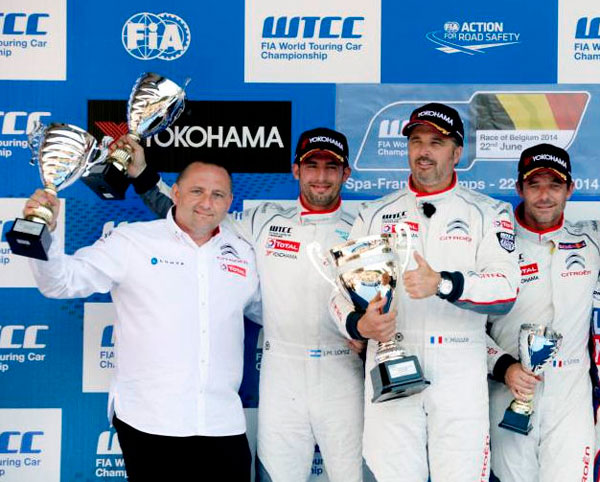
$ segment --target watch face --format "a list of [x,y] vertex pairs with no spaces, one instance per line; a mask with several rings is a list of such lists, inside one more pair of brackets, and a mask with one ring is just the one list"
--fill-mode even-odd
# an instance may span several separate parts
[[453,284],[451,280],[445,278],[441,280],[439,290],[441,294],[445,296],[449,295],[452,291],[453,287]]

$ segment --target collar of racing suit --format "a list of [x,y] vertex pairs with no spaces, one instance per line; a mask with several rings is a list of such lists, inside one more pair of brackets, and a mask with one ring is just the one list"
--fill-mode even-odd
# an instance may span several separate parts
[[525,238],[536,243],[543,244],[549,241],[553,241],[559,237],[564,224],[564,213],[561,217],[558,223],[554,226],[545,230],[537,230],[526,225],[523,219],[522,213],[523,209],[523,203],[520,203],[515,210],[516,230],[517,238]]
[[339,198],[337,204],[331,210],[315,211],[310,209],[303,204],[301,196],[299,196],[297,202],[298,223],[303,224],[329,223],[340,218],[342,210],[341,207],[341,198]]
[[[174,236],[178,241],[182,242],[191,246],[195,248],[199,247],[187,233],[180,228],[177,224],[174,219],[176,206],[173,206],[167,213],[166,220],[167,228]],[[220,226],[217,226],[212,233],[211,239],[206,242],[214,242],[221,238],[221,230]]]
[[414,185],[412,175],[409,176],[408,189],[409,193],[414,197],[416,205],[420,209],[424,209],[424,205],[429,204],[433,206],[433,212],[429,215],[424,216],[428,219],[435,212],[437,207],[447,199],[453,196],[458,186],[458,182],[456,172],[454,172],[450,185],[444,189],[430,193],[418,191]]

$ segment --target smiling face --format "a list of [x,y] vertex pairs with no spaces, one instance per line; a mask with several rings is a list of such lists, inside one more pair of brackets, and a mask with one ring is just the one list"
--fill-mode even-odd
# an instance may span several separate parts
[[522,186],[517,183],[517,191],[523,200],[523,220],[527,226],[539,231],[543,231],[553,227],[559,223],[565,208],[566,202],[573,192],[574,186],[573,182],[568,188],[566,182],[548,171],[543,171],[533,174],[523,181]]
[[172,189],[172,198],[176,207],[175,216],[175,221],[180,228],[191,236],[199,245],[209,239],[215,229],[224,218],[230,208],[233,198],[231,190],[231,181],[226,170],[216,165],[196,162],[189,166]]
[[318,151],[308,158],[301,161],[300,164],[295,163],[293,166],[293,175],[299,181],[301,197],[305,205],[310,209],[316,211],[322,211],[334,208],[339,201],[342,184],[346,181],[351,172],[350,168],[345,166],[334,157],[325,151]]
[[425,192],[436,192],[447,188],[451,184],[454,172],[454,168],[459,161],[463,150],[462,146],[457,146],[452,138],[444,135],[431,126],[418,125],[411,130],[408,141],[408,155],[413,184],[418,191]]

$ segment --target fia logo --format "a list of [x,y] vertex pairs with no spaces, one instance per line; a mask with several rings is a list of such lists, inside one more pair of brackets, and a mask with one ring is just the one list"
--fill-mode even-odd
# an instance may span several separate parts
[[181,57],[187,50],[191,41],[190,29],[185,21],[176,15],[168,13],[155,14],[147,12],[135,13],[125,22],[122,32],[122,42],[129,54],[140,60],[160,59],[170,61]]

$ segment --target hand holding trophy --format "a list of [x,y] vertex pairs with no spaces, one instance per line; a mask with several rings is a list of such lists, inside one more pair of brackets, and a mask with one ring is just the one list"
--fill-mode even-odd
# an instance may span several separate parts
[[[540,374],[553,360],[556,356],[562,343],[562,335],[545,325],[523,324],[520,328],[518,343],[520,361],[524,368],[536,375]],[[499,426],[526,436],[531,430],[530,418],[533,413],[533,397],[528,401],[514,400],[510,403]]]
[[42,203],[34,207],[30,204],[27,209],[28,214],[25,219],[17,218],[12,228],[6,235],[7,240],[13,253],[19,255],[44,260],[48,259],[47,254],[51,241],[49,226],[55,222],[56,202],[46,202],[49,196],[56,199],[57,193],[77,180],[91,164],[102,162],[107,152],[105,146],[98,146],[96,139],[87,132],[76,126],[68,124],[53,123],[47,126],[38,123],[29,135],[29,146],[33,153],[32,162],[38,164],[41,180],[47,196],[36,196]]
[[[189,80],[181,87],[170,80],[155,73],[144,73],[136,81],[129,98],[127,112],[128,134],[134,141],[139,142],[143,138],[152,136],[162,131],[174,123],[184,109],[185,89]],[[124,199],[129,182],[127,175],[128,167],[131,161],[131,147],[125,144],[125,148],[116,148],[104,163],[94,165],[84,176],[82,180],[103,199],[117,200]]]
[[[359,311],[366,311],[370,301],[381,299],[382,313],[387,313],[393,310],[396,302],[395,291],[398,280],[407,267],[411,252],[411,232],[409,226],[403,223],[397,223],[393,233],[369,236],[350,241],[329,249],[329,260],[321,254],[320,246],[311,242],[308,253],[313,265],[326,280],[337,290],[343,290]],[[376,366],[370,371],[374,391],[372,402],[381,402],[407,396],[421,391],[430,383],[424,378],[420,364],[416,356],[407,354],[400,344],[403,338],[402,333],[396,333],[387,341],[378,343],[378,347],[375,357]],[[324,264],[335,270],[335,282],[323,271]],[[404,256],[400,261],[401,252]]]

